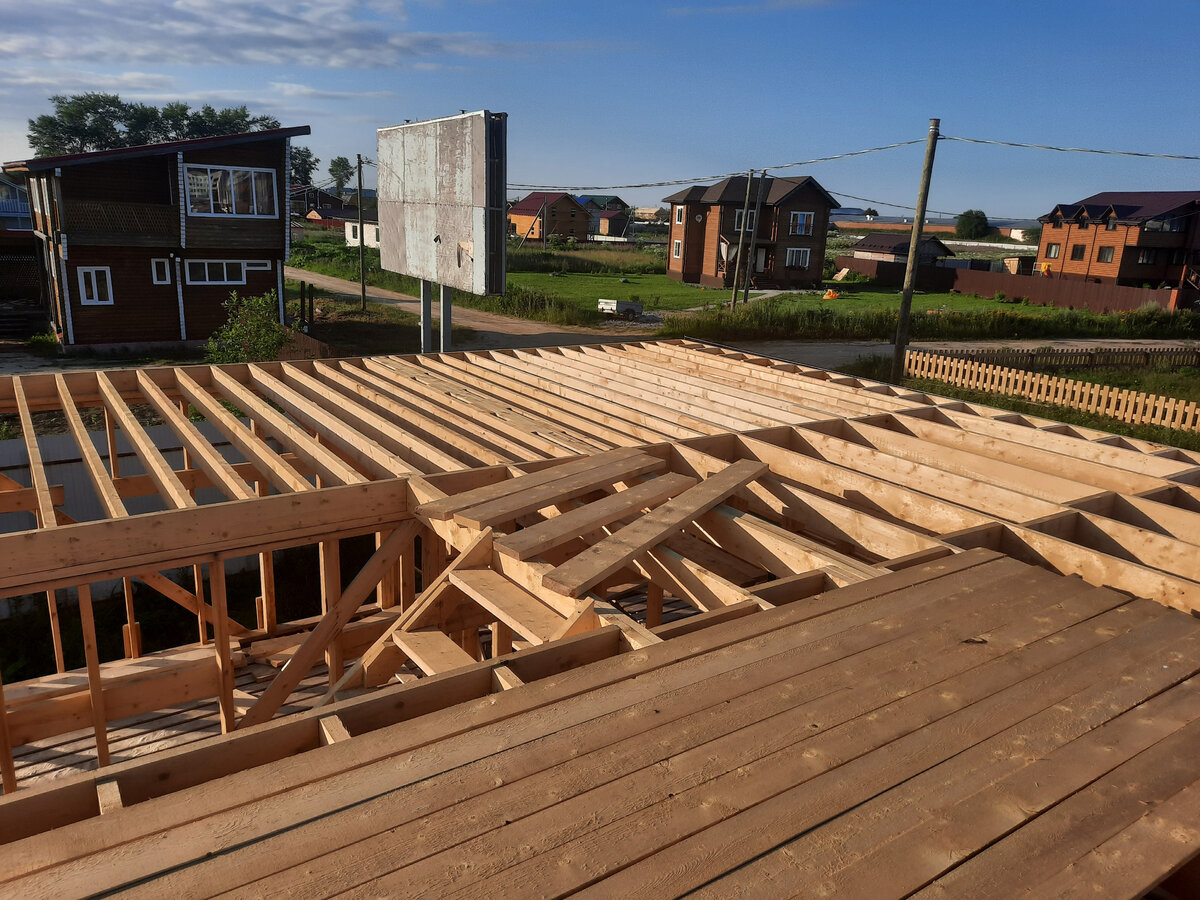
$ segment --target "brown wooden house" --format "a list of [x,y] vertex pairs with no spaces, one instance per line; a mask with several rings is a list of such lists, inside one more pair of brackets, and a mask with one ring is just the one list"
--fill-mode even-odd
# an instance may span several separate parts
[[3,171],[24,176],[28,185],[50,318],[64,345],[119,345],[194,341],[206,338],[226,320],[222,304],[232,291],[251,296],[274,290],[282,299],[283,269],[290,246],[288,174],[291,138],[311,133],[303,126],[6,163]]
[[533,192],[507,209],[510,234],[530,240],[543,240],[550,237],[572,238],[580,242],[587,240],[589,220],[588,212],[572,195],[561,192]]
[[[910,254],[911,235],[899,233],[869,233],[851,247],[853,258],[891,262],[906,263]],[[923,266],[934,265],[937,259],[951,257],[955,255],[942,241],[935,237],[924,236],[919,245],[918,264]]]
[[1175,288],[1200,287],[1200,192],[1102,192],[1073,204],[1061,204],[1040,218],[1043,227],[1035,269],[1043,276],[1074,278],[1134,287],[1167,285]]
[[740,237],[745,257],[753,261],[751,281],[755,287],[800,288],[819,286],[822,278],[830,210],[840,205],[812,177],[761,179],[761,199],[757,221],[754,214],[760,179],[756,178],[751,186],[749,211],[744,209],[748,176],[735,176],[710,186],[693,186],[663,199],[671,209],[667,267],[668,276],[681,281],[717,287],[732,287]]

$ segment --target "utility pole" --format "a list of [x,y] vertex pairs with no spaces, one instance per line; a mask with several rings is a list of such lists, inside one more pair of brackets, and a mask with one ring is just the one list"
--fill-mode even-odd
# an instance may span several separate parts
[[911,304],[920,245],[935,154],[939,134],[940,118],[931,118],[921,181],[911,236],[901,300],[891,373],[892,384],[900,384],[904,375],[905,354],[909,339]]
[[755,257],[757,244],[757,233],[761,209],[763,189],[765,184],[766,170],[761,170],[759,175],[755,206],[752,218],[753,224],[748,251],[748,256],[744,275],[743,296],[743,304],[748,303],[748,296],[752,278],[752,274],[756,261]]
[[365,241],[363,207],[363,162],[361,154],[356,154],[357,164],[357,190],[359,254],[361,310],[365,311],[367,306],[366,293],[365,254]]
[[736,306],[740,284],[739,274],[742,263],[745,229],[749,212],[751,184],[753,180],[754,170],[749,170],[747,174],[746,190],[742,212],[742,227],[739,231],[738,245],[735,257],[735,268],[733,280],[733,289],[731,299],[731,308]]

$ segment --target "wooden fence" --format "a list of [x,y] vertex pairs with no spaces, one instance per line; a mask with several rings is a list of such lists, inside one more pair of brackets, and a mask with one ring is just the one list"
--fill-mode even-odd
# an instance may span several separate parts
[[938,380],[958,387],[1022,397],[1031,401],[1077,409],[1134,424],[1156,425],[1188,431],[1200,431],[1200,410],[1196,401],[1188,401],[1069,379],[940,354],[907,350],[905,375]]
[[1175,347],[1140,349],[1132,348],[1042,348],[1025,350],[1015,349],[969,348],[932,352],[994,365],[1030,370],[1073,368],[1148,368],[1156,366],[1187,367],[1200,367],[1200,348]]

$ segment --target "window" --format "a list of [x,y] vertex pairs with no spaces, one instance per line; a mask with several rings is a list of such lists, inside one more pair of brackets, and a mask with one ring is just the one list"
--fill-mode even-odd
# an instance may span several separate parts
[[1083,244],[1074,244],[1071,249],[1071,260],[1076,261],[1084,260],[1086,255],[1086,246]]
[[808,268],[810,259],[810,248],[787,248],[785,258],[785,268]]
[[246,271],[270,270],[272,264],[268,261],[220,260],[188,260],[185,266],[187,284],[246,284]]
[[790,215],[790,223],[789,234],[794,235],[809,235],[813,234],[814,213],[808,212],[793,211]]
[[1051,227],[1054,229],[1061,229],[1062,225],[1061,217],[1057,217],[1052,220]]
[[1140,250],[1137,261],[1138,264],[1147,265],[1154,265],[1157,261],[1157,251],[1153,248],[1146,248],[1141,250]]
[[1048,243],[1046,247],[1046,258],[1051,259],[1055,259],[1059,257],[1061,248],[1061,245],[1057,243]]
[[1143,224],[1143,230],[1149,232],[1181,232],[1186,230],[1188,223],[1184,217],[1167,216],[1162,218],[1146,220]]
[[681,240],[675,240],[673,243],[673,258],[677,259],[681,258],[681,250],[682,244]]
[[1112,263],[1114,258],[1114,248],[1110,246],[1104,246],[1099,248],[1097,258],[1097,262],[1102,263]]
[[1111,231],[1116,231],[1118,226],[1115,217],[1110,216],[1110,217],[1106,219],[1106,230]]
[[1081,219],[1078,223],[1077,226],[1079,230],[1086,230],[1089,226],[1089,222],[1085,219]]
[[357,224],[351,224],[350,228],[351,234],[351,240],[357,240],[359,236],[358,232],[358,228]]
[[1185,248],[1177,248],[1172,252],[1170,265],[1181,265],[1186,262],[1187,252]]
[[170,267],[170,260],[163,258],[152,259],[152,283],[156,285],[171,284]]
[[[734,231],[743,231],[743,216],[744,210],[738,209],[735,214],[735,218]],[[749,231],[753,231],[755,226],[755,212],[751,209],[748,213],[748,225],[745,230]]]
[[111,275],[109,267],[80,267],[78,271],[80,294],[80,301],[82,305],[112,305],[113,301],[111,289]]
[[188,165],[186,169],[189,214],[198,216],[276,217],[275,170]]
[[674,221],[676,225],[680,225],[684,224],[685,208],[684,206],[680,205],[675,207]]

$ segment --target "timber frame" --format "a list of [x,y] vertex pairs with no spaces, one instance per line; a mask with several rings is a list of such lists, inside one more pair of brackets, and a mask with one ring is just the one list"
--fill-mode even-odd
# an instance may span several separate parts
[[[300,683],[325,667],[328,687],[316,706],[333,708],[379,685],[487,670],[488,691],[520,686],[530,673],[492,660],[545,648],[555,668],[587,661],[549,652],[594,633],[630,652],[684,632],[686,619],[664,625],[664,602],[707,624],[766,610],[981,548],[1193,614],[1200,609],[1200,459],[1197,454],[689,341],[669,341],[488,352],[0,377],[0,412],[19,417],[29,462],[22,478],[0,476],[0,512],[22,514],[26,527],[0,536],[0,596],[46,595],[59,673],[0,689],[0,766],[5,794],[18,788],[15,747],[86,728],[94,735],[94,761],[107,767],[109,722],[186,702],[214,700],[224,733],[266,724],[289,702]],[[70,500],[42,459],[32,416],[45,410],[63,415],[103,514],[90,522],[73,520]],[[273,550],[316,545],[322,565],[322,616],[306,622],[276,621]],[[145,654],[130,590],[135,579],[197,616],[198,644]],[[125,659],[100,660],[92,613],[92,584],[119,581],[126,600]],[[236,557],[257,557],[261,588],[253,622],[229,617],[224,563]],[[78,599],[84,632],[85,668],[67,672],[56,610],[64,595]],[[374,534],[377,550],[357,573],[341,574],[340,539]],[[176,463],[148,437],[133,408],[149,407],[179,440]],[[98,450],[79,413],[102,409],[106,428]],[[249,666],[265,686],[248,693],[235,681]]]

